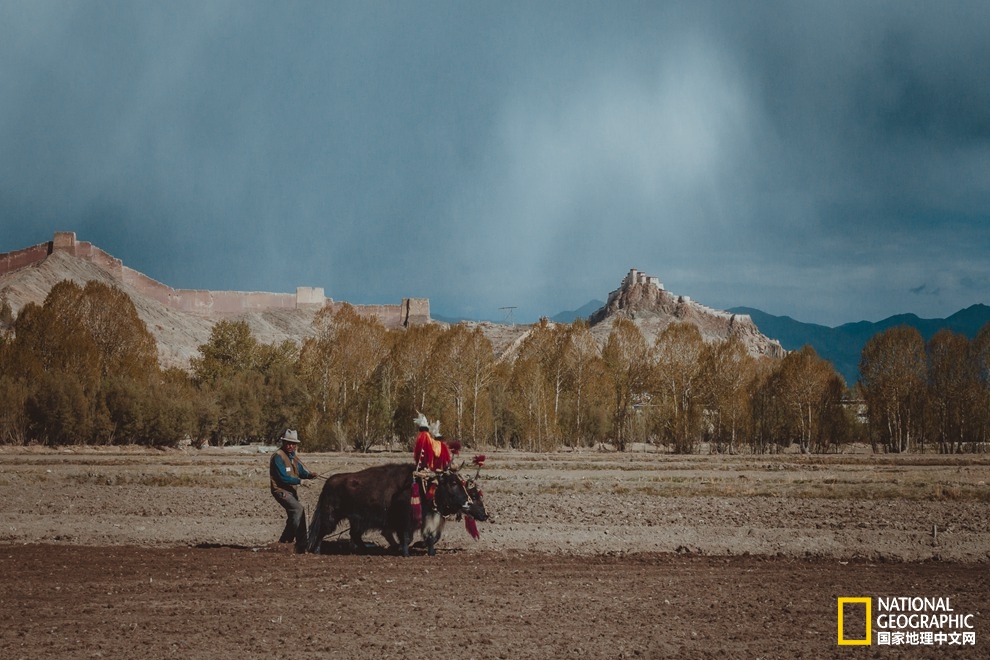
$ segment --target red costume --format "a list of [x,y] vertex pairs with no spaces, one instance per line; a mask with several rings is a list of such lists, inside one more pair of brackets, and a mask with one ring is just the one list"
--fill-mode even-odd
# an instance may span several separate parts
[[[441,472],[447,469],[451,462],[451,454],[445,443],[433,437],[430,432],[427,418],[420,414],[415,420],[420,430],[414,445],[414,461],[417,471],[424,470],[434,472]],[[414,521],[421,521],[421,505],[420,496],[434,508],[434,494],[437,486],[436,479],[430,477],[416,476],[412,488],[411,506]]]
[[451,461],[451,454],[446,444],[433,438],[428,431],[420,431],[414,446],[414,459],[417,469],[425,469],[439,472],[449,468]]

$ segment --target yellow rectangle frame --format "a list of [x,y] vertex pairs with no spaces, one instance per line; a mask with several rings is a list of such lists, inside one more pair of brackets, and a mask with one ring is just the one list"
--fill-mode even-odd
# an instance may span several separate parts
[[[872,597],[840,597],[838,600],[838,645],[872,645]],[[857,639],[848,640],[844,638],[844,627],[843,606],[847,603],[864,603],[866,608],[866,638],[861,640]]]

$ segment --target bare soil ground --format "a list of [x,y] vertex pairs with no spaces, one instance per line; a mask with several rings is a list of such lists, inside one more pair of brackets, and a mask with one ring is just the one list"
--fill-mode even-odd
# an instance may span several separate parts
[[[329,543],[331,554],[298,556],[273,541],[283,526],[282,511],[267,492],[267,455],[256,448],[158,451],[130,448],[60,450],[0,448],[0,657],[214,658],[219,654],[246,657],[508,657],[848,657],[853,651],[873,657],[990,657],[990,456],[673,456],[647,452],[490,453],[481,477],[491,521],[479,524],[481,539],[475,542],[452,520],[445,529],[438,556],[393,557],[381,550],[352,555],[344,543]],[[974,614],[975,645],[851,648],[837,646],[837,597],[949,597],[957,612]],[[309,468],[325,474],[405,459],[405,455],[303,454]],[[310,510],[318,499],[318,485],[302,492]]]

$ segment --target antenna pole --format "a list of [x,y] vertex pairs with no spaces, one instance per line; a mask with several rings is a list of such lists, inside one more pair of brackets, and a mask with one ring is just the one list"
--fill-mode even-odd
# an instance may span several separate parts
[[518,307],[514,306],[507,306],[498,308],[504,313],[503,324],[514,325],[513,315],[513,311]]

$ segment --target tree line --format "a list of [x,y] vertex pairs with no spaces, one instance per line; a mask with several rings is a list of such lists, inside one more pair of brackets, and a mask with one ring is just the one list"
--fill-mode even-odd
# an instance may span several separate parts
[[893,452],[924,451],[933,447],[941,453],[959,452],[969,449],[984,449],[990,431],[990,324],[986,324],[973,339],[942,329],[926,342],[915,328],[904,326],[895,327],[873,337],[865,346],[860,360],[861,388],[868,411],[869,435],[874,445]]
[[617,318],[602,346],[581,319],[565,326],[542,319],[509,355],[497,360],[492,344],[478,327],[427,325],[392,331],[346,304],[322,309],[315,318],[314,335],[302,343],[261,344],[244,321],[219,320],[187,370],[160,368],[155,342],[126,294],[107,284],[64,281],[54,286],[42,305],[28,303],[15,319],[7,302],[0,302],[0,442],[8,444],[125,444],[173,445],[186,438],[197,444],[273,442],[287,426],[301,430],[308,449],[367,451],[371,446],[404,447],[412,441],[417,410],[441,421],[445,436],[468,446],[509,447],[538,451],[607,444],[623,451],[638,442],[673,452],[777,452],[796,443],[805,452],[831,452],[852,441],[871,442],[877,451],[960,451],[982,447],[990,427],[990,325],[973,340],[943,330],[926,343],[913,328],[894,328],[874,337],[862,351],[861,382],[851,393],[835,369],[809,346],[778,359],[752,357],[738,339],[706,343],[695,325],[674,323],[649,342],[632,320]]

